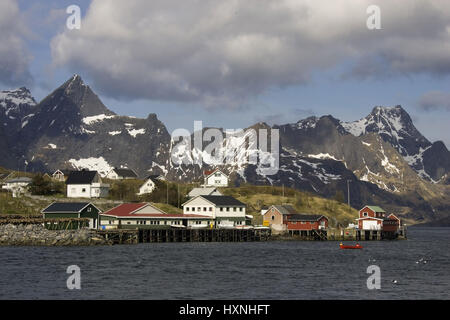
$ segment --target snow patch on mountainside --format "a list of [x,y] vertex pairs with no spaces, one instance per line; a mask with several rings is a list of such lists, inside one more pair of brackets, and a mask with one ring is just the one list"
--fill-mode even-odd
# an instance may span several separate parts
[[132,136],[135,137],[140,134],[145,134],[145,129],[127,129],[128,133]]
[[103,177],[107,175],[107,174],[113,167],[102,157],[94,158],[96,157],[89,157],[91,158],[71,159],[67,161],[67,162],[72,165],[75,169],[79,170],[86,169],[93,171],[98,171],[101,176]]
[[100,115],[85,117],[81,121],[87,125],[90,125],[96,122],[105,120],[106,119],[111,119],[115,117],[115,115],[109,115],[109,116],[104,114],[100,114]]
[[36,105],[36,103],[34,99],[30,95],[28,90],[24,88],[19,88],[21,89],[10,90],[0,91],[0,105],[4,107],[8,106],[7,105],[6,102],[13,104],[18,106],[22,104],[27,104],[32,106]]

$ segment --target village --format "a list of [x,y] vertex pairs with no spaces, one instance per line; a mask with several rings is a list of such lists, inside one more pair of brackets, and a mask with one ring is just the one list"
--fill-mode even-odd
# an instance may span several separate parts
[[[97,171],[87,170],[57,170],[51,174],[47,173],[45,178],[65,185],[65,196],[40,209],[40,216],[34,216],[34,223],[39,223],[49,230],[86,229],[95,230],[99,236],[117,243],[162,242],[205,241],[260,241],[272,239],[294,240],[369,240],[406,239],[406,227],[395,213],[389,213],[375,205],[365,205],[347,226],[337,223],[330,225],[330,215],[333,215],[333,208],[314,213],[299,211],[291,202],[261,204],[257,213],[249,214],[247,204],[230,195],[224,194],[230,186],[229,175],[218,169],[204,171],[202,183],[188,192],[183,202],[179,204],[180,212],[175,212],[161,207],[149,201],[141,201],[143,196],[150,195],[167,180],[163,175],[149,175],[140,180],[136,194],[138,201],[120,201],[111,208],[104,209],[93,203],[95,199],[107,198],[110,191],[110,181],[131,181],[139,178],[135,171],[127,168],[113,168],[103,178]],[[33,179],[25,176],[12,176],[4,174],[0,176],[1,191],[10,193],[13,198],[19,198],[28,192]],[[15,223],[30,223],[25,219],[15,219]],[[11,223],[11,219],[1,219],[0,223]],[[169,195],[167,186],[167,204],[169,201]]]

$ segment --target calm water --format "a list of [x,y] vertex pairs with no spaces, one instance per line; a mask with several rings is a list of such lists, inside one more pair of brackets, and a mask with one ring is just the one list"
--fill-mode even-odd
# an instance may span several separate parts
[[[101,247],[0,247],[0,299],[7,299],[450,299],[450,228],[411,229],[407,231],[410,238],[406,241],[378,242],[362,242],[364,250],[339,250],[337,242],[271,242],[249,243],[172,243]],[[68,290],[66,286],[66,268],[74,264],[81,268],[81,290]],[[366,284],[367,277],[366,268],[374,263],[381,268],[381,290],[368,290]],[[428,264],[415,264],[421,258],[428,259]],[[391,283],[395,278],[399,284]]]

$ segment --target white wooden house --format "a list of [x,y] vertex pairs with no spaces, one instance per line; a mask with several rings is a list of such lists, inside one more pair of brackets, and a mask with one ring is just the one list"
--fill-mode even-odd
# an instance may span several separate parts
[[139,189],[139,192],[136,194],[140,195],[149,194],[153,192],[156,187],[156,183],[158,180],[163,181],[165,180],[163,176],[155,175],[151,175],[147,177],[144,182]]
[[227,187],[229,182],[229,177],[224,173],[218,169],[216,169],[212,171],[205,171],[204,174],[204,187]]
[[230,196],[217,195],[201,196],[201,195],[190,199],[182,204],[183,208],[183,213],[186,214],[209,216],[215,220],[215,227],[233,227],[245,225],[246,221],[246,206],[245,204]]
[[97,171],[91,171],[83,170],[81,171],[72,171],[69,175],[66,181],[67,191],[67,197],[72,198],[96,198],[107,197],[109,192],[109,184],[102,183],[102,179]]
[[62,170],[58,169],[52,174],[52,178],[55,180],[63,182],[66,180],[69,175],[71,171],[72,170]]
[[31,178],[27,177],[16,177],[18,178],[14,178],[6,180],[3,185],[2,188],[11,192],[13,197],[17,197],[21,194],[25,193],[27,191],[27,187],[31,184],[32,180]]
[[105,177],[106,178],[115,180],[130,179],[137,179],[138,176],[137,175],[135,171],[131,169],[121,168],[112,168]]

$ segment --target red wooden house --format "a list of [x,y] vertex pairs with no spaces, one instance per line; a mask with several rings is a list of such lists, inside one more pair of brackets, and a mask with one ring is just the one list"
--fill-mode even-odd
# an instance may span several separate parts
[[382,230],[383,221],[386,217],[386,213],[383,209],[378,206],[364,206],[359,212],[359,218],[355,220],[357,220],[358,224],[358,228],[361,230]]
[[378,230],[388,232],[396,232],[400,228],[401,222],[399,218],[394,214],[390,214],[387,216],[384,210],[378,206],[365,206],[359,211],[358,226],[359,230]]
[[295,231],[306,231],[328,229],[328,218],[323,215],[301,214],[296,211],[291,205],[272,205],[264,214],[264,224],[270,226],[274,232]]
[[287,230],[297,230],[302,231],[319,230],[328,228],[328,218],[322,215],[293,214],[288,216],[286,220]]
[[401,221],[396,215],[392,213],[387,218],[383,220],[382,230],[386,232],[397,232],[399,229],[401,225]]

